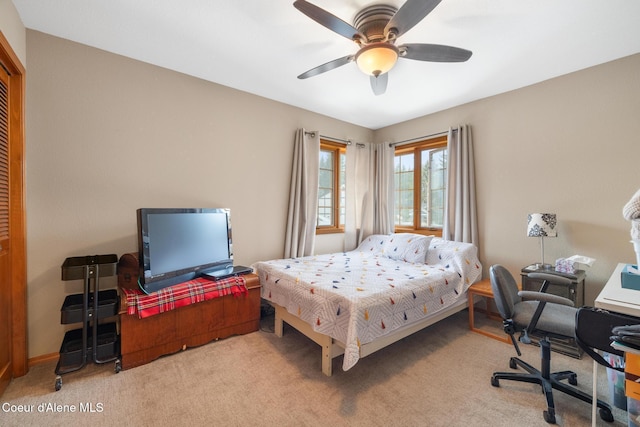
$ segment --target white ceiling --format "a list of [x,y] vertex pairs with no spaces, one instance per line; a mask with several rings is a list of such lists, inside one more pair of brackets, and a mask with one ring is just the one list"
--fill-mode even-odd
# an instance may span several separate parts
[[[474,51],[471,59],[464,63],[432,63],[401,59],[390,72],[387,92],[374,97],[367,77],[352,63],[306,80],[297,80],[297,75],[325,62],[357,52],[356,44],[318,24],[294,8],[290,0],[12,0],[26,27],[302,108],[372,129],[376,129],[507,91],[640,52],[640,0],[445,0],[421,22],[400,38],[398,43],[431,43],[451,45]],[[310,0],[315,4],[351,24],[356,13],[364,7],[381,2],[365,0]],[[405,0],[382,0],[399,8]]]

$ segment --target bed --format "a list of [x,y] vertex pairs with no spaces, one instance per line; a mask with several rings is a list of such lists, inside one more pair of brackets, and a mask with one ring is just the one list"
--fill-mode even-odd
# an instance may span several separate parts
[[359,359],[467,307],[467,288],[481,277],[482,267],[477,257],[477,248],[471,244],[449,241],[440,238],[407,233],[397,233],[388,235],[372,235],[366,239],[353,251],[259,262],[253,266],[260,279],[262,295],[275,309],[275,335],[282,337],[284,322],[290,324],[322,347],[322,370],[325,375],[332,375],[332,359],[344,354],[342,369],[346,371],[353,367]]

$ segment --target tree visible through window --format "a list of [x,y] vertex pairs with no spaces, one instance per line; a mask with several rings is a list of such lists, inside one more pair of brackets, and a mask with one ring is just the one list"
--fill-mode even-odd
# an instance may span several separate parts
[[346,173],[346,145],[332,142],[320,139],[319,178],[317,224],[316,233],[331,233],[344,232],[346,196],[345,187],[346,183],[345,179]]
[[395,227],[397,231],[430,232],[441,233],[444,217],[444,210],[447,170],[447,137],[445,136],[396,147],[394,163],[395,193]]

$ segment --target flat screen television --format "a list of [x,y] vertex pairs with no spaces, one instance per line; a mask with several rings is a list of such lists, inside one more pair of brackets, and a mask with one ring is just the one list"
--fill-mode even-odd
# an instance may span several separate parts
[[202,276],[223,277],[233,272],[233,260],[230,215],[229,209],[211,208],[142,208],[137,210],[138,228],[139,257],[141,265],[140,288],[148,293]]

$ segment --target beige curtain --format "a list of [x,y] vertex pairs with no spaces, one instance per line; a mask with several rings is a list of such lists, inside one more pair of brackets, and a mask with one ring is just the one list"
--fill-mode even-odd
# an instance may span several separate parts
[[376,146],[375,157],[375,176],[373,206],[373,223],[372,234],[388,234],[394,232],[394,222],[393,218],[394,204],[394,177],[393,170],[395,150],[387,143],[383,143]]
[[303,129],[298,129],[295,136],[294,145],[294,152],[287,223],[285,242],[285,258],[299,257],[312,255],[314,250],[316,225],[317,221],[320,137],[318,132],[307,132]]
[[477,222],[475,180],[474,159],[471,126],[465,125],[449,129],[448,136],[448,177],[443,229],[443,238],[450,240],[471,243],[478,246],[478,226]]
[[344,247],[345,251],[353,250],[360,244],[363,239],[372,233],[373,227],[373,208],[374,174],[375,170],[373,160],[375,153],[373,147],[369,144],[356,143],[347,146],[346,155],[346,209]]

